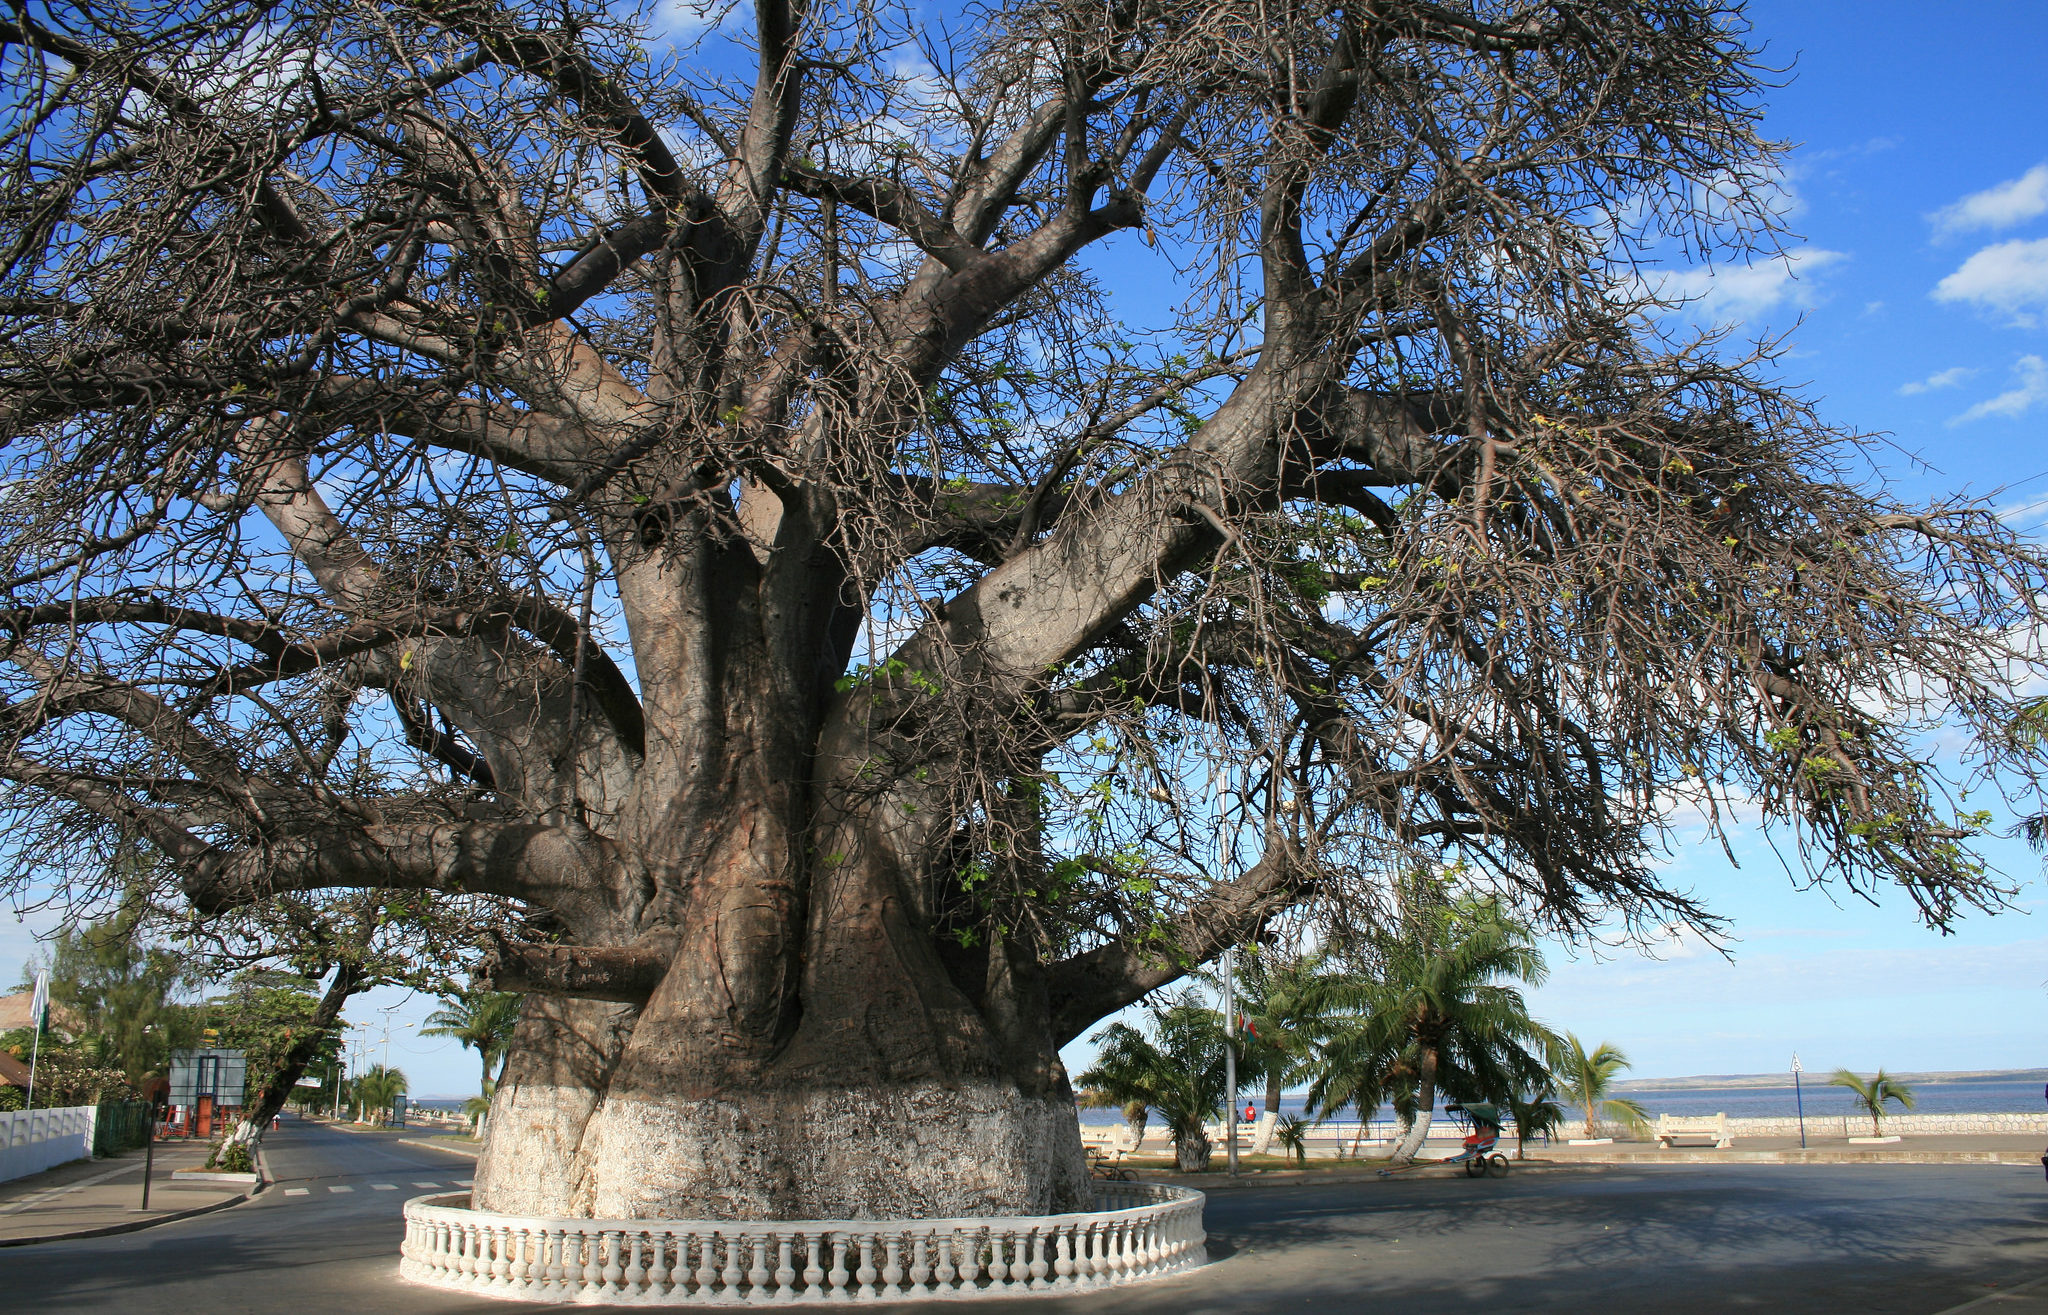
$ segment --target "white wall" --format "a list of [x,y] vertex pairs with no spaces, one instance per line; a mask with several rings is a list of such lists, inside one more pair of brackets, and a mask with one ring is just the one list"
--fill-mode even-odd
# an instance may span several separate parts
[[20,1178],[66,1162],[91,1158],[97,1112],[93,1105],[0,1113],[0,1181]]

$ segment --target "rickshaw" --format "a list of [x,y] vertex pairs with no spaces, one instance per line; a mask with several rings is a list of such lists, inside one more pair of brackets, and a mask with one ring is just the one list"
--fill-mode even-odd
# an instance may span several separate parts
[[1464,1104],[1452,1103],[1446,1106],[1446,1113],[1466,1116],[1471,1122],[1471,1133],[1464,1138],[1462,1150],[1456,1155],[1433,1161],[1413,1160],[1409,1164],[1378,1170],[1379,1176],[1386,1177],[1419,1167],[1463,1164],[1467,1177],[1476,1178],[1483,1176],[1504,1178],[1510,1169],[1507,1157],[1496,1150],[1503,1120],[1498,1106],[1486,1103],[1473,1102]]

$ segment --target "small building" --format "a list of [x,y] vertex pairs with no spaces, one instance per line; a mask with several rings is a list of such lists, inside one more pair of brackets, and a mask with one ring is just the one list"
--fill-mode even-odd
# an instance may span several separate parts
[[247,1069],[245,1053],[237,1049],[206,1048],[171,1051],[168,1078],[169,1121],[172,1135],[207,1138],[225,1130],[242,1112]]

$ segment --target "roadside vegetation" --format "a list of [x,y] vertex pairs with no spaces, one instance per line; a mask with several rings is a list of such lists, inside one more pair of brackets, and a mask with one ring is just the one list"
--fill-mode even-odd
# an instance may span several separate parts
[[1881,1136],[1885,1104],[1896,1104],[1902,1110],[1909,1111],[1915,1108],[1916,1098],[1911,1087],[1890,1076],[1881,1068],[1867,1079],[1844,1067],[1830,1077],[1829,1085],[1848,1089],[1872,1122],[1872,1136]]
[[[1350,1153],[1357,1156],[1371,1112],[1390,1104],[1403,1128],[1391,1153],[1396,1162],[1410,1161],[1421,1147],[1439,1103],[1494,1105],[1512,1116],[1520,1140],[1554,1133],[1576,1112],[1590,1138],[1602,1120],[1643,1127],[1642,1107],[1610,1092],[1628,1062],[1620,1047],[1554,1031],[1531,1015],[1522,989],[1543,982],[1547,969],[1533,930],[1494,899],[1464,890],[1459,869],[1411,871],[1396,882],[1393,914],[1382,924],[1331,939],[1312,953],[1259,946],[1239,979],[1239,1090],[1265,1088],[1265,1108],[1277,1115],[1270,1145],[1256,1145],[1242,1163],[1306,1165],[1306,1142],[1315,1126],[1351,1109],[1361,1122]],[[1139,1027],[1119,1021],[1095,1034],[1099,1061],[1077,1079],[1083,1108],[1118,1108],[1138,1135],[1154,1112],[1164,1119],[1182,1171],[1204,1170],[1213,1154],[1207,1130],[1241,1094],[1224,1089],[1224,1015],[1190,992],[1157,1004]],[[1281,1091],[1305,1085],[1309,1117],[1278,1118]]]

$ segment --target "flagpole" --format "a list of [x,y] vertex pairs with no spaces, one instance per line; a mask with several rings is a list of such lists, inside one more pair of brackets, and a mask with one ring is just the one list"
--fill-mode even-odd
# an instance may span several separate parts
[[42,972],[37,975],[31,1002],[32,1050],[32,1059],[25,1106],[26,1110],[33,1110],[36,1068],[39,1057],[40,1036],[46,1022],[48,1007],[48,972]]

